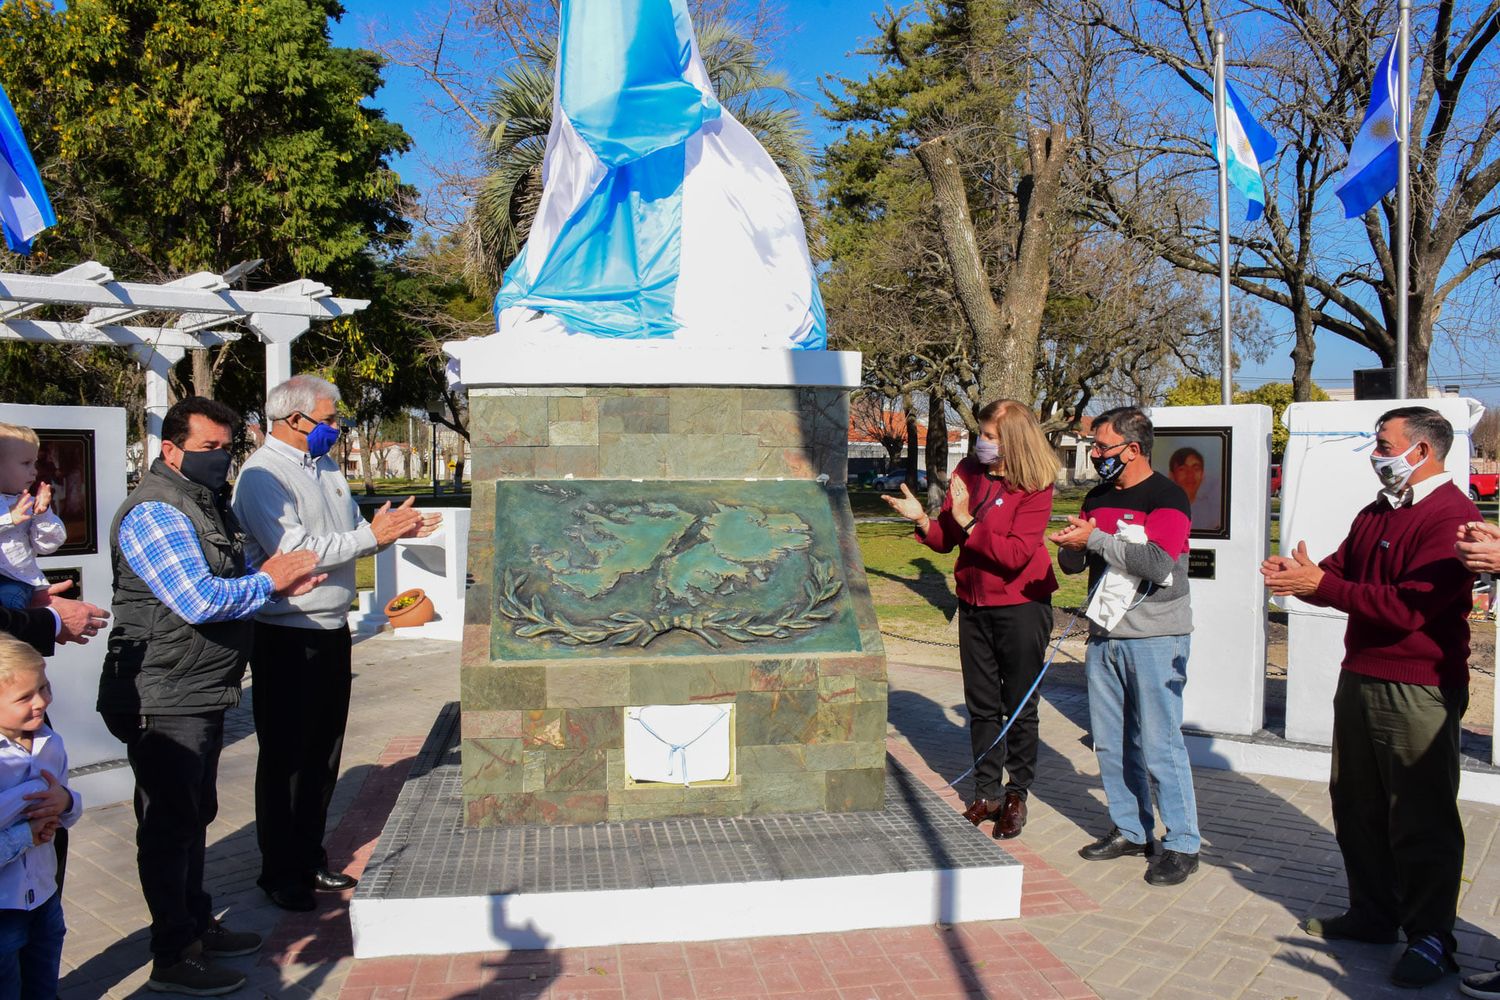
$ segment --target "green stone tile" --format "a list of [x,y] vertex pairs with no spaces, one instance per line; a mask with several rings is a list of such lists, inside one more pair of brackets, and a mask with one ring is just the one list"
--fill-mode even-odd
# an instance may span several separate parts
[[675,388],[669,397],[669,433],[683,435],[718,435],[737,431],[740,425],[742,392],[737,389],[709,388]]
[[[613,793],[625,787],[627,779],[624,761],[624,754],[623,749],[610,749],[606,751],[608,780],[607,785],[608,789]],[[612,801],[616,801],[612,793]]]
[[497,738],[519,739],[522,735],[522,712],[513,710],[507,711],[476,711],[464,710],[461,715],[461,732],[464,739]]
[[757,449],[758,455],[755,474],[762,478],[814,479],[820,474],[827,472],[831,477],[832,471],[817,467],[809,450],[797,448],[766,448],[762,447]]
[[756,476],[760,449],[753,437],[739,434],[716,434],[685,437],[678,437],[673,448],[666,452],[666,476],[675,479],[726,479]]
[[666,704],[713,703],[731,701],[748,686],[749,664],[742,660],[699,661],[660,660],[652,662],[630,664],[629,704],[636,706]]
[[523,764],[524,763],[522,792],[542,792],[547,790],[547,750],[536,749],[524,751]]
[[522,786],[523,768],[521,740],[511,739],[465,739],[461,741],[462,785],[465,798],[487,795],[497,795],[521,791]]
[[536,478],[536,458],[539,448],[522,446],[510,447],[488,447],[475,445],[472,450],[469,474],[472,480],[527,479]]
[[721,801],[682,802],[673,806],[666,812],[662,812],[662,807],[654,805],[622,805],[621,810],[621,820],[642,820],[683,817],[730,817],[742,815],[743,809],[739,799]]
[[744,813],[748,815],[784,812],[805,812],[823,810],[826,799],[826,781],[824,772],[806,772],[801,774],[775,773],[742,776]]
[[471,446],[475,448],[502,448],[524,446],[540,446],[548,444],[548,399],[526,395],[525,397],[481,397],[471,401],[469,426]]
[[471,511],[470,530],[470,547],[471,559],[476,542],[483,543],[488,542],[493,534],[495,511],[494,499],[496,486],[492,480],[473,480],[471,475],[471,490],[470,507]]
[[820,744],[839,744],[854,740],[856,702],[819,704],[812,742]]
[[743,692],[736,698],[736,742],[741,746],[811,742],[815,733],[818,711],[817,693],[808,690],[768,692]]
[[678,804],[685,800],[687,791],[682,785],[673,783],[646,783],[627,786],[613,793],[613,797],[627,806],[651,805],[659,809],[664,806]]
[[[470,570],[477,570],[485,574],[468,585],[465,592],[464,615],[466,630],[472,627],[485,629],[483,643],[474,647],[474,661],[466,665],[478,665],[489,660],[491,647],[490,624],[491,620],[489,610],[491,603],[492,588],[489,582],[492,576],[491,568],[486,565],[470,561]],[[464,652],[468,652],[469,646],[466,639]],[[478,659],[482,651],[483,659]]]
[[870,680],[883,681],[887,680],[886,662],[884,656],[865,655],[852,657],[835,657],[821,658],[816,661],[820,677],[845,675]]
[[486,668],[490,662],[490,628],[488,624],[467,623],[464,627],[464,635],[460,660],[460,668]]
[[462,668],[460,672],[461,701],[465,708],[483,710],[530,709],[545,706],[545,669],[538,666],[495,665],[486,667]]
[[885,776],[883,767],[853,770],[831,771],[827,774],[826,808],[831,812],[874,811],[883,809]]
[[676,444],[676,439],[665,433],[607,433],[601,428],[599,447],[599,475],[604,478],[621,479],[627,478],[658,479],[665,477],[668,456]]
[[546,750],[546,788],[548,792],[566,792],[596,790],[606,790],[608,782],[607,755],[603,749],[576,750]]
[[571,749],[611,749],[623,747],[623,721],[624,709],[620,707],[603,707],[599,708],[570,708],[563,711],[563,734],[565,746]]
[[535,474],[538,479],[562,479],[570,475],[578,479],[598,478],[600,448],[592,446],[555,446],[538,450],[535,461]]
[[572,397],[553,397],[548,400],[548,417],[550,422],[583,422],[597,424],[599,417],[599,402],[598,398]]
[[549,444],[552,448],[573,446],[598,447],[599,427],[598,422],[568,421],[554,421],[549,428]]
[[629,664],[615,661],[597,661],[585,664],[550,665],[546,668],[547,686],[547,706],[563,708],[584,708],[606,706],[624,706],[630,703],[630,687],[631,669]]
[[857,685],[856,698],[860,701],[881,701],[888,700],[888,684],[883,681],[870,680],[863,678],[859,678],[855,680]]
[[885,750],[883,746],[866,743],[842,742],[831,742],[822,744],[812,744],[805,748],[808,770],[836,771],[884,766]]
[[598,424],[600,432],[632,435],[670,433],[669,404],[667,396],[626,396],[600,399]]
[[751,665],[749,675],[749,690],[764,691],[813,688],[818,687],[818,667],[815,661],[808,659],[764,660]]
[[884,743],[887,733],[887,703],[883,700],[874,702],[862,702],[854,704],[855,712],[853,738],[857,741],[867,741]]
[[742,414],[740,426],[743,432],[756,438],[758,446],[772,449],[801,448],[806,446],[804,435],[805,427],[801,414],[795,411],[777,410],[748,410]]
[[820,703],[828,704],[857,701],[858,679],[849,675],[826,675],[818,678],[818,687]]
[[548,825],[578,825],[604,822],[608,812],[608,793],[602,791],[561,792],[537,794],[530,816],[524,821]]
[[801,405],[801,396],[797,388],[746,388],[741,390],[742,396],[742,410],[778,410],[795,412],[799,410]]
[[736,767],[741,775],[786,772],[800,772],[809,769],[806,747],[792,744],[763,746],[739,746],[736,753]]
[[562,748],[566,746],[563,724],[563,712],[559,709],[540,709],[527,711],[522,714],[522,737],[526,748]]

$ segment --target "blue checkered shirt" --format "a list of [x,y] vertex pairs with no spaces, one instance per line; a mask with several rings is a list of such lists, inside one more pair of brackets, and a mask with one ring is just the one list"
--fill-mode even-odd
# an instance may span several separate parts
[[249,617],[272,599],[272,581],[265,572],[232,579],[213,575],[208,566],[197,534],[185,513],[164,502],[143,502],[131,510],[121,521],[118,542],[122,556],[155,596],[186,621],[194,625]]

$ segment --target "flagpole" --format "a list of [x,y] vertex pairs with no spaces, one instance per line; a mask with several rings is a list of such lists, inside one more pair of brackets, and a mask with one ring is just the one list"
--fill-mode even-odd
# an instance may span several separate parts
[[1404,399],[1408,397],[1409,222],[1409,167],[1410,159],[1409,60],[1410,0],[1399,0],[1399,78],[1397,92],[1397,123],[1400,149],[1399,154],[1396,245],[1397,275],[1396,398]]
[[1233,364],[1231,348],[1230,305],[1230,286],[1227,154],[1227,96],[1225,72],[1226,33],[1219,29],[1215,33],[1214,89],[1214,103],[1217,139],[1220,272],[1220,293],[1221,401],[1225,406],[1232,403],[1233,382]]

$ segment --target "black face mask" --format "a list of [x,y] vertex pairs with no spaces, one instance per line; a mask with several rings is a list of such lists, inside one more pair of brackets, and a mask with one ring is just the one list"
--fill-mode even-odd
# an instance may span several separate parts
[[[1107,483],[1112,482],[1122,474],[1126,464],[1119,453],[1106,456],[1091,457],[1091,462],[1102,481]],[[1126,449],[1122,448],[1121,453]]]
[[185,478],[214,492],[221,490],[226,484],[231,461],[231,454],[223,448],[206,451],[183,451],[179,470]]

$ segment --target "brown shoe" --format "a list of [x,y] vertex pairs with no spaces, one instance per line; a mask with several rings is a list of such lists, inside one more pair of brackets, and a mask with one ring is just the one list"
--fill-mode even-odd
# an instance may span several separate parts
[[968,820],[977,827],[983,822],[997,818],[1002,808],[1002,801],[997,799],[985,799],[981,798],[971,802],[962,815]]
[[998,818],[995,823],[993,834],[996,839],[1010,839],[1019,835],[1026,824],[1028,812],[1026,798],[1017,792],[1007,792]]

